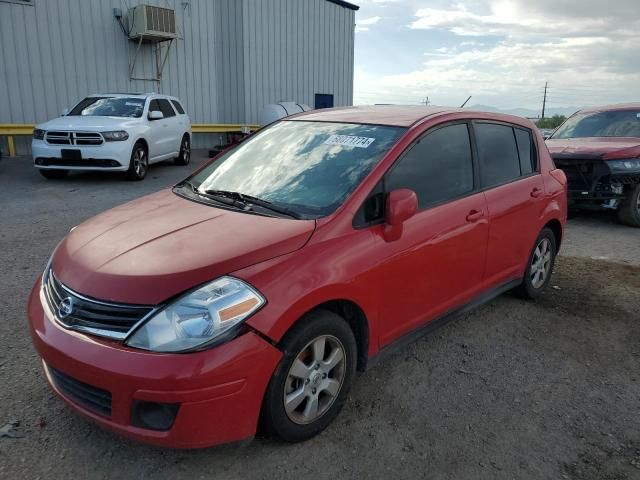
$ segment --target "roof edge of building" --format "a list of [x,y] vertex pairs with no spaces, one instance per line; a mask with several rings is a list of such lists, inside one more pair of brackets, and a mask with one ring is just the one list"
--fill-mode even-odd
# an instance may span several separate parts
[[327,1],[351,10],[357,11],[360,7],[359,6],[343,0],[327,0]]

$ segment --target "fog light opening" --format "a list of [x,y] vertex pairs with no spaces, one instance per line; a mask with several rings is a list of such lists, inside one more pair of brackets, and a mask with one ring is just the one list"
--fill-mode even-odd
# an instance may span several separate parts
[[132,409],[132,425],[147,429],[159,431],[165,431],[171,429],[174,423],[180,404],[166,404],[142,401],[134,401]]

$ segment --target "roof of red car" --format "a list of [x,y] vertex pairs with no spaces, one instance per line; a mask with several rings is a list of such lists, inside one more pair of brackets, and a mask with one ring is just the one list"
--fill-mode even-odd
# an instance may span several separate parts
[[617,104],[602,106],[590,107],[580,110],[580,112],[586,113],[607,111],[624,110],[640,110],[640,103],[624,103],[622,104]]
[[295,115],[291,118],[296,120],[317,121],[325,121],[355,123],[364,123],[382,125],[402,126],[406,127],[410,126],[426,117],[441,113],[459,111],[458,109],[442,107],[409,106],[405,105],[376,105],[370,106],[339,107],[337,108],[313,110]]

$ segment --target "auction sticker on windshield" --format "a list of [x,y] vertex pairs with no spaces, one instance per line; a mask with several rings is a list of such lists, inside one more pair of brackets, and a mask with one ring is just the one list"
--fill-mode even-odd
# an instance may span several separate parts
[[352,136],[348,135],[337,135],[333,134],[323,143],[330,145],[336,145],[349,146],[361,148],[366,148],[370,146],[374,142],[375,138],[365,137]]

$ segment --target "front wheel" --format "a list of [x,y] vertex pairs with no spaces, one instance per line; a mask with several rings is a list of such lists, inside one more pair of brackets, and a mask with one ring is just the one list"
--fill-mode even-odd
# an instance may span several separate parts
[[284,356],[276,369],[267,389],[262,410],[262,423],[267,432],[284,441],[295,442],[306,440],[316,435],[326,428],[337,416],[346,399],[355,374],[357,348],[353,332],[347,322],[335,313],[323,310],[319,310],[308,315],[292,328],[283,341]]
[[623,201],[618,211],[618,218],[620,222],[630,226],[640,227],[640,185],[636,185],[635,188],[632,188],[627,196]]
[[557,248],[556,243],[555,236],[549,228],[544,228],[541,232],[536,240],[535,245],[529,259],[528,265],[522,282],[518,289],[518,293],[525,298],[534,299],[540,296],[550,281],[554,266]]
[[148,170],[148,157],[147,150],[144,144],[138,141],[134,146],[131,156],[129,166],[127,173],[127,179],[134,181],[139,181],[144,179]]
[[179,156],[174,159],[175,164],[180,165],[187,165],[190,160],[190,141],[189,137],[186,133],[182,139],[180,149]]

